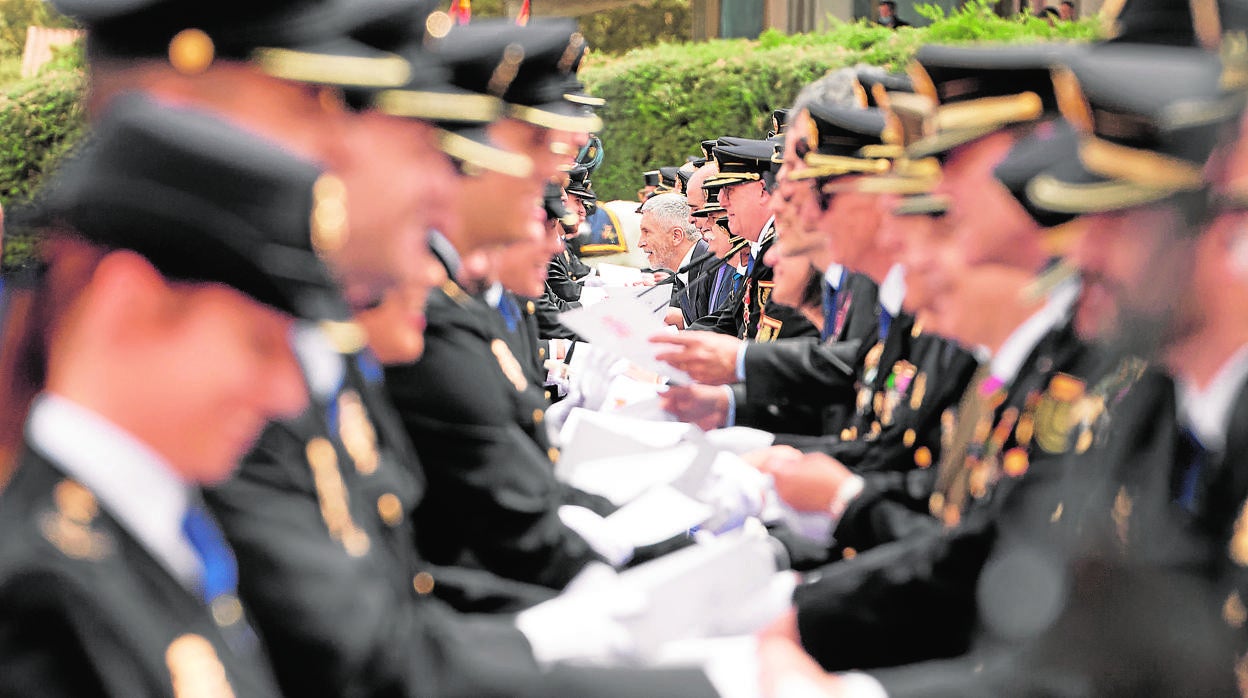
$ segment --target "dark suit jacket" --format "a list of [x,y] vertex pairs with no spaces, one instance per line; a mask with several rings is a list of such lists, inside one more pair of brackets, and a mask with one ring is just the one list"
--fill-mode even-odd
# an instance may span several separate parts
[[728,305],[715,314],[700,318],[686,328],[694,330],[707,330],[735,336],[744,339],[755,339],[765,327],[766,339],[818,335],[817,329],[796,310],[770,302],[773,270],[762,261],[766,252],[774,242],[775,237],[773,228],[766,231],[760,239],[764,241],[750,271],[743,280]]
[[178,679],[207,689],[220,679],[238,696],[274,696],[279,695],[259,646],[245,619],[219,626],[202,600],[190,593],[104,509],[64,495],[66,488],[86,489],[60,472],[52,462],[28,449],[0,499],[0,677],[0,694],[8,696],[175,696],[172,671],[178,671]]
[[[709,307],[710,297],[714,288],[714,273],[718,268],[718,261],[716,257],[712,257],[689,269],[687,273],[688,282],[679,282],[673,290],[671,306],[681,309],[686,327],[698,320],[710,314],[712,309]],[[707,252],[707,244],[703,241],[697,241],[692,249],[691,258],[697,258]],[[709,277],[701,278],[709,272]]]
[[[988,433],[994,439],[1002,438],[999,453],[1004,454],[1017,445],[1028,451],[1030,464],[1020,473],[990,482],[981,497],[971,499],[957,524],[948,529],[940,524],[827,567],[794,593],[801,636],[804,647],[828,669],[888,666],[964,653],[976,621],[975,586],[996,534],[1002,501],[1007,500],[1011,488],[1029,473],[1043,470],[1047,456],[1041,448],[1030,448],[1030,433],[1021,440],[1015,428],[1026,408],[1034,409],[1055,371],[1087,375],[1089,359],[1085,348],[1074,336],[1070,324],[1048,333],[1024,363],[1003,402],[996,408]],[[973,442],[967,453],[979,453],[984,446]]]

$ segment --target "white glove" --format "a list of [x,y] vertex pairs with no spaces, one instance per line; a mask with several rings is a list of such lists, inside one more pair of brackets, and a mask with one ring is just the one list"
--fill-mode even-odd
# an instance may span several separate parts
[[[523,611],[516,616],[515,624],[529,642],[535,659],[543,668],[562,662],[600,666],[618,666],[632,664],[637,657],[636,643],[620,620],[638,613],[644,604],[644,599],[615,583],[613,571],[609,575],[591,565],[569,584],[569,589],[556,598]],[[581,579],[587,575],[593,579]]]
[[603,517],[584,507],[573,505],[561,505],[558,511],[559,516],[564,525],[576,532],[600,555],[615,567],[621,567],[631,559],[634,553],[634,547],[628,542],[620,539],[610,530],[610,526]]
[[722,452],[716,455],[705,483],[698,491],[696,499],[712,507],[714,513],[702,528],[717,534],[740,527],[749,517],[756,517],[761,514],[770,485],[769,478],[736,456],[726,452]]

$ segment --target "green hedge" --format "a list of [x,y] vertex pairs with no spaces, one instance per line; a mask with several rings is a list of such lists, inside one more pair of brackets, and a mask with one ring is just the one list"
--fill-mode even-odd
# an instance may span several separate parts
[[605,160],[593,177],[596,191],[604,199],[634,199],[644,171],[685,162],[686,156],[696,154],[700,140],[727,135],[762,137],[766,135],[772,109],[788,106],[804,85],[837,68],[863,63],[897,69],[903,68],[919,45],[926,43],[960,43],[981,41],[1090,40],[1098,35],[1095,19],[1054,25],[1031,17],[999,18],[986,1],[979,0],[948,16],[936,6],[921,6],[918,11],[933,21],[929,27],[892,30],[865,22],[833,24],[829,31],[791,36],[768,30],[757,40],[719,40],[696,44],[666,45],[636,50],[617,58],[592,55],[582,74],[591,92],[608,100],[602,113]]
[[[10,202],[21,202],[37,189],[43,179],[79,139],[85,130],[85,117],[83,109],[84,79],[80,58],[70,52],[58,56],[36,77],[9,85],[0,92],[0,200],[8,209]],[[18,263],[29,254],[31,240],[18,231],[12,230],[6,236],[4,247],[4,264]]]

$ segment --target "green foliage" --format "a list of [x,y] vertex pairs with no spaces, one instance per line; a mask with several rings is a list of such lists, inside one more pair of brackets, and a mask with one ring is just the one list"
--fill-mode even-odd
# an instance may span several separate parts
[[691,34],[690,0],[647,0],[637,4],[589,14],[580,18],[580,27],[590,46],[597,51],[614,54],[640,47],[667,42],[687,41]]
[[791,35],[768,29],[755,41],[735,39],[677,45],[663,44],[610,58],[595,52],[581,75],[592,93],[607,99],[602,136],[606,158],[594,177],[595,188],[603,199],[633,199],[640,184],[640,173],[661,166],[682,164],[689,155],[697,154],[699,141],[728,134],[763,138],[769,125],[771,110],[790,105],[801,87],[834,69],[860,64],[883,66],[894,71],[903,69],[920,45],[928,43],[1006,42],[1084,40],[1097,38],[1096,18],[1054,25],[1031,17],[1002,18],[995,15],[988,0],[975,0],[951,14],[933,6],[924,6],[918,12],[933,22],[927,27],[892,30],[864,21],[849,23],[834,20],[825,32]]
[[[85,128],[83,105],[84,76],[81,70],[54,70],[44,70],[38,77],[12,84],[0,94],[0,201],[8,208],[10,202],[19,202],[27,199],[81,137]],[[6,265],[16,263],[29,254],[32,241],[18,233],[6,235],[4,261]],[[53,63],[80,61],[73,51],[67,51]]]

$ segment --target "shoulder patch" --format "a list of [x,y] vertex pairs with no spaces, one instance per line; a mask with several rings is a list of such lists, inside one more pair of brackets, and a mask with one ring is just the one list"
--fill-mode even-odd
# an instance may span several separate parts
[[39,518],[40,533],[68,558],[98,561],[111,554],[115,548],[114,542],[108,534],[94,529],[92,524],[99,511],[98,503],[94,495],[85,487],[74,480],[64,479],[57,483],[52,494],[55,509],[43,512]]
[[497,338],[490,343],[491,350],[496,358],[505,377],[512,383],[516,390],[522,392],[527,389],[528,383],[521,365],[511,352],[505,341]]

